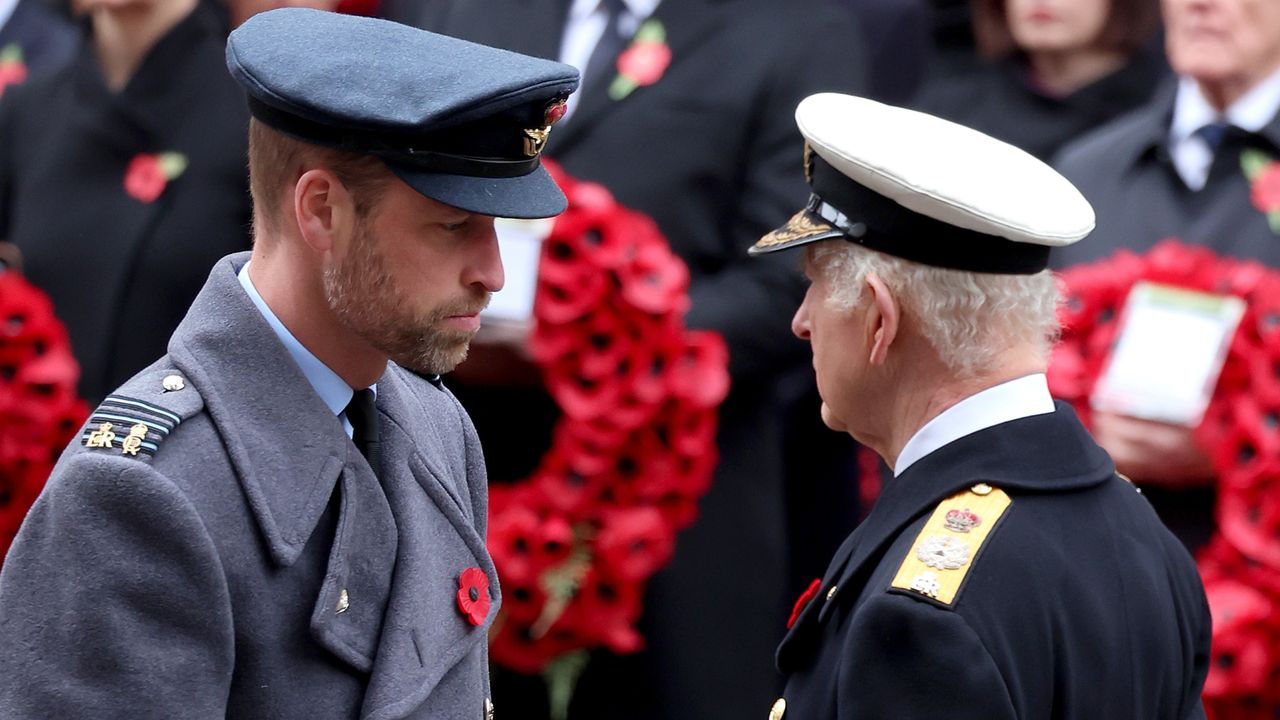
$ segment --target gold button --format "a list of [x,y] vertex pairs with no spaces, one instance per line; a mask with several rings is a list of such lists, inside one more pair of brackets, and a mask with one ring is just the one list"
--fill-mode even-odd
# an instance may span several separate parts
[[837,593],[838,586],[833,585],[829,590],[826,596],[826,601],[831,601]]
[[993,489],[991,486],[985,483],[978,483],[971,488],[971,491],[975,494],[981,496],[985,496],[991,493]]
[[350,604],[349,601],[349,596],[347,591],[344,587],[340,592],[336,609],[336,614],[341,614],[348,610]]
[[781,697],[776,700],[771,709],[769,716],[769,720],[782,720],[785,713],[787,704],[784,698]]
[[179,375],[173,374],[165,377],[162,382],[162,387],[166,392],[179,391],[185,389],[185,379]]
[[484,704],[484,720],[494,720],[494,706],[490,698],[486,698]]

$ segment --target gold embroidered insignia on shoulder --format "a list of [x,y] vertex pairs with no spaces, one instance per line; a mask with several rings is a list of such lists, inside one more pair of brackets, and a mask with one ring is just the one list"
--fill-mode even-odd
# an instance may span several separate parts
[[921,530],[899,568],[890,587],[926,596],[946,605],[953,604],[983,543],[1012,502],[1006,493],[983,482],[972,488],[949,497],[939,504]]
[[112,394],[106,398],[93,413],[82,434],[82,442],[85,447],[117,452],[126,456],[154,456],[161,442],[182,422],[182,417],[159,405],[135,398]]

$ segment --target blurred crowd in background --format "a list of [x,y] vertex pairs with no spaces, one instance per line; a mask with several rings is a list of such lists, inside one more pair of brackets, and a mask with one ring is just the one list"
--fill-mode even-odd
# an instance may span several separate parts
[[[1272,0],[471,0],[224,0],[0,0],[0,239],[18,250],[1,255],[50,295],[80,364],[80,393],[91,404],[156,358],[217,259],[251,244],[245,152],[249,113],[223,62],[225,33],[255,12],[289,4],[376,15],[446,34],[574,64],[584,70],[583,85],[545,151],[573,177],[603,183],[622,203],[651,215],[691,273],[689,326],[719,331],[729,345],[732,391],[721,412],[720,464],[697,523],[679,537],[674,561],[651,582],[642,629],[648,645],[634,656],[595,658],[578,683],[571,718],[754,718],[778,693],[772,657],[791,599],[824,569],[832,553],[859,520],[880,469],[860,459],[853,441],[823,429],[806,348],[787,329],[805,286],[790,261],[747,260],[744,248],[781,223],[808,197],[793,109],[807,94],[836,90],[921,109],[991,133],[1060,168],[1098,210],[1098,231],[1056,261],[1064,268],[1176,237],[1229,256],[1280,266],[1280,227],[1260,205],[1254,179],[1240,167],[1242,149],[1280,156],[1280,5]],[[1193,551],[1213,533],[1214,472],[1189,429],[1101,413],[1093,419],[1098,438]],[[449,383],[475,418],[495,483],[526,476],[548,444],[556,407],[520,365],[519,347],[477,348],[469,364],[497,363],[511,372],[460,371]],[[544,718],[548,701],[540,679],[498,672],[494,700],[506,718]],[[668,56],[620,90],[616,59],[649,21],[659,22]]]

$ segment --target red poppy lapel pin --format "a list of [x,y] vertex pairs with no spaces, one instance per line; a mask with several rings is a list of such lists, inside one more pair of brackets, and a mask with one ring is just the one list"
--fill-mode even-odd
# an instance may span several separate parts
[[822,583],[821,579],[814,579],[798,598],[793,608],[785,627],[789,630],[794,626],[805,608],[818,594]]
[[16,43],[11,43],[0,49],[0,95],[2,95],[7,87],[20,84],[26,80],[28,73],[21,46]]
[[127,167],[124,179],[124,188],[128,195],[147,205],[156,201],[164,191],[168,183],[182,175],[190,162],[184,154],[176,152],[166,152],[157,154],[140,153],[134,156]]
[[654,84],[663,76],[672,59],[671,49],[666,42],[666,33],[663,25],[658,19],[648,19],[641,25],[628,48],[621,53],[617,59],[618,74],[613,81],[608,90],[609,97],[616,102],[628,97],[636,88]]
[[1280,163],[1263,150],[1248,149],[1241,152],[1241,164],[1243,172],[1250,183],[1250,198],[1255,208],[1266,215],[1270,229],[1275,234],[1280,235]]
[[489,613],[491,605],[489,590],[489,580],[484,571],[477,567],[472,567],[464,570],[459,577],[459,589],[457,595],[458,608],[462,615],[474,626],[482,625]]

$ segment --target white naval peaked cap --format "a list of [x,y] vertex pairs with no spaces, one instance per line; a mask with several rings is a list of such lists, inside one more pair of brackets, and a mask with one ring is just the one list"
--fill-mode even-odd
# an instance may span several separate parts
[[1027,152],[970,128],[919,112],[847,95],[824,93],[805,98],[796,109],[796,121],[805,140],[805,174],[812,191],[808,205],[785,225],[760,239],[748,252],[758,255],[839,237],[869,248],[924,264],[978,272],[1031,275],[1047,267],[1050,248],[1069,245],[1087,236],[1095,226],[1095,212],[1080,192],[1059,173]]

